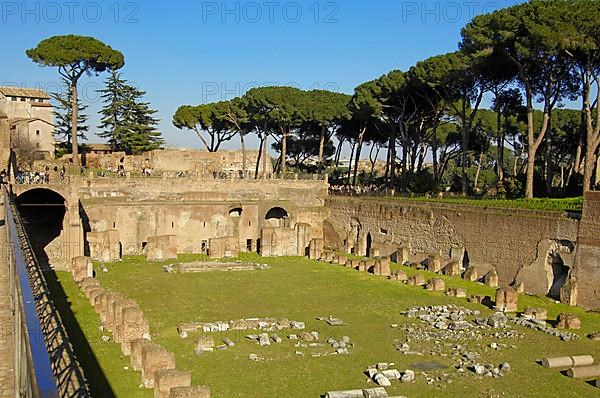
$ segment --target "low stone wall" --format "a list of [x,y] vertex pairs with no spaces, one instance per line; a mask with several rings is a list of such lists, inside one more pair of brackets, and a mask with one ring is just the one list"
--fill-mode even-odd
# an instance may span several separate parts
[[[591,255],[579,259],[581,266],[575,267],[579,228],[579,220],[559,212],[535,211],[516,209],[499,209],[459,205],[366,198],[329,197],[325,203],[330,211],[329,226],[325,235],[327,247],[363,255],[373,254],[390,255],[398,252],[399,247],[407,249],[412,256],[420,255],[424,259],[431,255],[441,255],[445,265],[452,260],[458,261],[462,269],[475,264],[483,275],[494,269],[498,275],[500,285],[524,285],[526,292],[542,295],[561,296],[565,302],[576,303],[587,308],[597,308],[600,304],[598,290],[600,274],[592,263],[598,264],[600,245],[592,245],[588,250]],[[586,210],[583,216],[582,226],[588,225],[589,236],[599,237],[598,222],[600,214],[595,215],[599,206],[590,202],[597,194],[586,196]],[[566,294],[569,289],[575,292],[575,301],[570,297],[574,294]]]
[[88,270],[91,259],[83,257],[74,260],[74,264],[82,264],[73,273],[81,290],[88,299],[100,317],[103,327],[112,333],[114,341],[120,344],[123,355],[130,356],[131,365],[134,370],[141,372],[141,381],[145,388],[154,388],[154,398],[202,397],[210,398],[210,389],[205,386],[198,387],[191,385],[191,372],[176,369],[176,363],[174,354],[167,351],[159,345],[152,342],[148,323],[138,304],[133,300],[126,298],[119,293],[110,291],[101,286],[98,280],[92,277],[81,277],[84,273],[83,269]]

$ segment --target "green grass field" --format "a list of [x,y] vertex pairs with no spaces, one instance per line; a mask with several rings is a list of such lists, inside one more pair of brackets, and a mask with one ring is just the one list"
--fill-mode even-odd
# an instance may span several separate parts
[[[452,303],[481,311],[485,315],[493,312],[486,307],[425,290],[419,287],[408,286],[342,267],[299,258],[257,259],[271,266],[269,270],[241,272],[219,272],[195,274],[168,274],[162,271],[162,263],[146,263],[143,258],[131,257],[120,263],[108,264],[109,273],[97,273],[102,286],[122,293],[138,302],[150,323],[153,340],[176,354],[178,368],[192,371],[192,383],[210,385],[214,397],[226,398],[233,397],[319,397],[327,391],[374,387],[363,373],[367,366],[380,362],[393,362],[401,372],[419,362],[436,361],[451,367],[432,375],[448,373],[454,382],[428,385],[423,375],[417,371],[417,382],[410,384],[395,383],[388,389],[389,394],[413,397],[599,397],[600,391],[583,381],[570,379],[553,370],[543,368],[535,362],[546,356],[591,354],[600,360],[600,344],[584,337],[589,333],[600,330],[600,315],[554,303],[548,299],[521,295],[518,307],[541,306],[548,308],[550,320],[562,312],[574,312],[582,318],[581,340],[566,343],[553,336],[516,327],[524,335],[523,339],[498,341],[517,347],[494,351],[486,348],[494,339],[459,342],[481,353],[480,363],[510,362],[512,369],[503,379],[477,379],[470,371],[460,377],[452,366],[451,357],[429,356],[426,346],[413,345],[414,349],[426,353],[423,357],[405,355],[395,350],[394,342],[407,339],[401,325],[416,321],[401,316],[400,312],[412,306],[435,305]],[[328,346],[314,349],[296,348],[286,337],[281,344],[263,348],[243,338],[247,332],[213,333],[217,343],[226,336],[237,342],[235,347],[198,356],[194,354],[194,335],[181,340],[175,327],[179,322],[228,320],[248,317],[281,317],[306,322],[308,331],[319,330],[321,338],[349,336],[355,344],[350,355],[311,357],[311,352],[332,351]],[[128,368],[128,358],[121,356],[118,344],[102,341],[98,318],[77,288],[68,273],[59,273],[59,278],[78,322],[115,396],[129,398],[153,396],[151,391],[139,389],[140,375]],[[469,294],[493,294],[493,289],[458,279],[444,277],[447,287],[466,287]],[[330,327],[314,318],[329,315],[343,319],[348,325],[344,327]],[[249,353],[254,353],[265,359],[257,362],[248,360]],[[294,354],[297,349],[306,352],[304,358]],[[292,331],[280,331],[279,336],[287,336]],[[399,324],[401,328],[392,328],[391,324]],[[418,271],[406,268],[410,274]]]
[[459,197],[454,197],[438,198],[434,197],[430,198],[422,197],[405,197],[397,196],[389,199],[402,201],[434,203],[440,203],[464,205],[508,209],[517,209],[564,212],[581,212],[583,208],[583,197],[567,198],[563,199],[547,198],[523,199],[495,199],[487,198],[479,199]]

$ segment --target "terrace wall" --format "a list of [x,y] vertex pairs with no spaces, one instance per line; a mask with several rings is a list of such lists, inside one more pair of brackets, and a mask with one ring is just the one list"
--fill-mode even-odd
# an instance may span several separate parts
[[[455,258],[463,259],[464,265],[477,265],[484,273],[494,268],[498,271],[501,286],[523,281],[526,291],[534,294],[560,296],[565,300],[589,308],[600,308],[600,193],[591,193],[586,196],[586,203],[580,227],[579,216],[558,212],[492,208],[436,203],[425,203],[397,200],[380,200],[340,197],[328,197],[326,205],[331,213],[327,222],[332,226],[325,233],[326,245],[365,256],[368,247],[376,247],[382,255],[392,254],[399,246],[409,247],[414,259],[423,259],[429,254],[439,254],[446,259]],[[571,294],[561,294],[567,287],[575,292],[575,297]]]

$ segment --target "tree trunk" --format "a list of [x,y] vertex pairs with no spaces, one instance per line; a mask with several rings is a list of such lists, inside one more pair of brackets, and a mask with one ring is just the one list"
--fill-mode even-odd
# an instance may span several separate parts
[[594,169],[596,165],[596,152],[600,144],[600,81],[598,78],[594,78],[596,86],[595,116],[592,111],[592,106],[590,98],[591,94],[591,75],[587,76],[584,99],[586,122],[587,140],[586,157],[584,173],[584,193],[590,191],[592,188],[592,180],[594,177]]
[[[462,136],[462,151],[461,155],[462,171],[462,192],[463,196],[467,196],[468,192],[467,164],[467,156],[469,140],[469,130],[466,124],[466,118],[463,119]],[[464,113],[462,117],[466,116]]]
[[286,173],[287,153],[287,139],[288,131],[287,127],[283,127],[285,128],[282,128],[281,157],[281,174],[285,174]]
[[504,180],[503,163],[504,141],[504,132],[502,126],[502,114],[499,109],[497,112],[497,157],[496,162],[497,160],[496,171],[499,184]]
[[479,161],[475,177],[474,184],[474,191],[478,192],[478,182],[481,170],[481,168],[483,160],[484,153],[482,151],[479,155]]
[[432,149],[432,153],[433,173],[434,181],[438,181],[438,171],[439,173],[438,156],[437,129],[437,125],[433,127],[433,132],[432,143],[431,147]]
[[244,135],[241,131],[240,134],[240,142],[242,154],[242,177],[244,178],[246,177],[246,173],[247,157],[245,146]]
[[395,188],[396,164],[396,127],[393,127],[391,133],[390,141],[389,142],[390,162],[389,167],[390,167],[389,171],[390,181],[389,187],[393,189]]
[[533,186],[534,180],[534,173],[535,163],[536,149],[531,144],[528,150],[527,168],[526,179],[526,198],[530,199],[534,198]]
[[255,170],[255,174],[254,178],[257,179],[259,178],[259,173],[261,161],[262,154],[264,141],[264,138],[261,134],[260,141],[260,142],[258,154],[256,162]]
[[552,186],[554,174],[553,176],[553,167],[551,155],[552,144],[552,140],[551,127],[550,127],[547,134],[546,147],[545,161],[546,175],[545,183],[546,187],[546,194],[548,197],[551,196]]
[[345,141],[345,139],[343,136],[339,141],[335,156],[335,167],[336,171],[339,166],[339,161],[341,156],[342,148],[343,150],[343,145]]
[[80,162],[78,148],[78,98],[77,81],[72,81],[72,104],[71,127],[71,140],[72,154],[73,166],[80,166]]
[[263,179],[266,179],[267,175],[267,160],[269,156],[268,155],[268,133],[265,132],[265,134],[263,144],[263,156],[262,160],[263,166]]
[[360,159],[364,137],[366,131],[366,127],[362,127],[360,133],[359,132],[358,142],[356,150],[356,153],[354,161],[354,167],[353,186],[356,186],[357,182],[358,167]]
[[534,120],[533,97],[530,90],[526,89],[527,105],[528,152],[526,180],[526,198],[531,199],[534,197],[534,184],[535,162],[537,151],[547,131],[549,120],[549,115],[551,108],[549,104],[551,99],[545,97],[545,101],[543,119],[539,134],[537,138],[534,135]]
[[356,145],[356,143],[355,141],[352,145],[351,143],[351,154],[348,166],[347,184],[349,185],[350,184],[353,166],[354,153]]
[[318,158],[319,164],[319,174],[323,174],[324,166],[324,154],[325,134],[325,127],[322,127],[320,136],[319,147],[319,160]]

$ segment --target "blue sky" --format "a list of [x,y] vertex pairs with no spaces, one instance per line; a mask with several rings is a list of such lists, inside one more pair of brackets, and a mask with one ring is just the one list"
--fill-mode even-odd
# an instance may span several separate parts
[[[146,99],[158,113],[160,128],[169,146],[186,146],[200,148],[199,141],[192,132],[178,130],[170,124],[173,113],[181,104],[196,104],[232,98],[257,85],[292,85],[305,89],[319,88],[351,93],[356,85],[396,69],[406,70],[421,59],[456,50],[461,28],[475,15],[518,3],[518,0],[446,1],[361,0],[317,1],[313,0],[279,1],[77,1],[1,1],[0,32],[4,38],[0,74],[0,84],[43,88],[55,92],[60,82],[56,69],[39,67],[26,57],[25,50],[36,46],[40,40],[54,35],[73,34],[94,36],[124,53],[127,65],[122,69],[124,77],[148,93]],[[99,102],[95,90],[102,87],[105,76],[83,78],[80,90],[89,108],[91,132],[97,131]],[[89,142],[101,141],[90,133]],[[228,148],[235,148],[238,142],[233,142]]]

